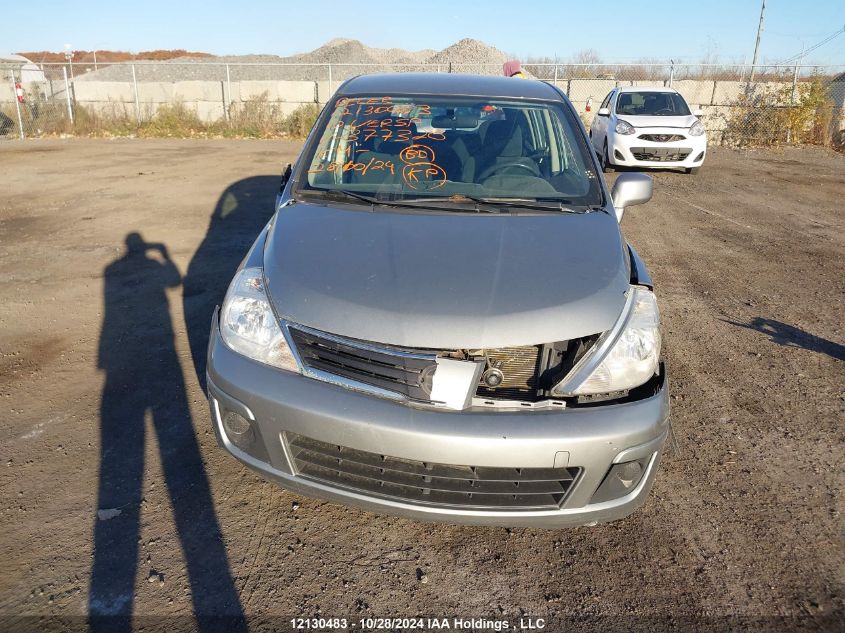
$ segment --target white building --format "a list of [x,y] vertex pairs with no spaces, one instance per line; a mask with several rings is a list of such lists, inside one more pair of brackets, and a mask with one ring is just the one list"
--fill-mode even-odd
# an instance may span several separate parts
[[9,71],[14,71],[16,80],[22,83],[39,82],[45,82],[46,78],[43,71],[32,61],[22,56],[13,54],[0,55],[0,71],[2,71],[3,78],[7,79],[9,75]]

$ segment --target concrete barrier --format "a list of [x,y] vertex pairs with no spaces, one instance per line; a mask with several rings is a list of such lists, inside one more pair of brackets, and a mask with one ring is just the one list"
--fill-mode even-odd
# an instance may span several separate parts
[[[142,119],[152,117],[163,105],[181,103],[196,113],[202,121],[211,122],[225,118],[227,107],[233,112],[249,101],[265,97],[269,105],[282,115],[289,115],[302,105],[328,102],[341,82],[272,80],[216,81],[195,80],[175,82],[137,81],[137,99]],[[709,133],[717,133],[724,129],[731,114],[731,107],[746,91],[748,83],[736,81],[681,79],[673,82],[673,88],[683,95],[692,108],[700,107],[704,112],[703,122]],[[106,116],[136,115],[136,85],[131,81],[96,81],[78,80],[73,83],[71,94],[74,102]],[[629,80],[586,78],[560,78],[556,85],[567,94],[579,115],[589,125],[607,93],[617,86],[650,86],[659,87],[669,84],[666,80]],[[65,83],[62,79],[25,87],[30,98],[65,99]],[[834,102],[834,127],[845,127],[845,81],[831,84],[830,94]],[[753,87],[757,95],[789,94],[790,82],[759,82]],[[13,103],[15,96],[10,82],[0,82],[0,103]],[[592,112],[585,112],[588,98],[592,98]]]
[[[213,121],[225,117],[225,104],[229,103],[234,107],[242,103],[265,96],[269,102],[286,116],[302,105],[323,101],[329,97],[328,82],[296,81],[181,81],[177,82],[137,82],[138,100],[144,117],[146,112],[151,116],[158,110],[158,106],[170,103],[181,103],[194,110],[203,121]],[[99,113],[108,113],[103,104],[121,103],[130,105],[133,113],[135,105],[135,85],[131,82],[76,81],[73,86],[75,102],[81,106],[89,106]],[[14,97],[11,87],[0,84],[0,101],[11,101]]]
[[653,80],[633,80],[629,82],[620,82],[620,85],[630,85],[636,87],[666,87],[668,84],[668,80],[655,79]]
[[83,105],[95,115],[106,118],[126,118],[130,117],[134,118],[136,116],[135,103],[131,103],[115,101],[86,101]]
[[314,82],[308,81],[240,81],[239,86],[239,94],[240,100],[244,101],[266,95],[268,101],[292,102],[301,103],[313,103],[318,101],[317,89]]
[[173,83],[165,82],[138,82],[139,101],[143,102],[160,103],[168,103],[175,101],[175,91]]
[[617,86],[616,80],[590,79],[571,79],[568,83],[567,94],[572,101],[585,101],[592,96],[596,108],[611,90]]
[[222,100],[216,103],[207,101],[196,101],[185,105],[196,111],[198,118],[205,122],[211,122],[218,121],[224,118],[225,116],[224,106]]
[[712,104],[714,81],[688,80],[678,80],[673,82],[672,88],[678,91],[684,98],[693,110],[698,106],[704,106]]
[[746,82],[732,81],[716,81],[711,102],[713,104],[723,105],[735,102],[746,90]]
[[726,128],[729,119],[732,113],[732,106],[708,105],[701,105],[703,113],[701,120],[708,134],[712,132],[720,132]]
[[325,80],[315,82],[316,86],[317,102],[322,105],[326,104],[331,99],[341,82],[336,81],[330,82]]
[[188,102],[192,101],[197,102],[217,102],[222,103],[223,97],[223,86],[224,82],[218,81],[182,81],[173,83],[173,99],[176,101]]
[[73,93],[77,102],[84,104],[89,101],[95,103],[102,102],[135,102],[134,89],[132,82],[105,82],[79,81],[73,83]]

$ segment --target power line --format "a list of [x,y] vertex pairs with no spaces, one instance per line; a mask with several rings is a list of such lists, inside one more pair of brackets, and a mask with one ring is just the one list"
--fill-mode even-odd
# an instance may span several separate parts
[[845,32],[845,27],[843,27],[811,47],[779,63],[782,64],[788,64],[798,60],[815,50],[826,44]]

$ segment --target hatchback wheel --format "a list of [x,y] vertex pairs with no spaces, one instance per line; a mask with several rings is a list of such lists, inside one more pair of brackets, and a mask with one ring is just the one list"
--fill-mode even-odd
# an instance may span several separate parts
[[690,168],[686,168],[685,171],[687,174],[691,174],[694,175],[699,173],[700,167],[694,167]]
[[605,140],[602,158],[602,167],[603,173],[610,173],[614,171],[614,166],[610,163],[607,140]]

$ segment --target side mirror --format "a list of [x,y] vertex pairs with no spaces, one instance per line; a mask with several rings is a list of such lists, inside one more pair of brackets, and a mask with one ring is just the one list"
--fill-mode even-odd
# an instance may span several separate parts
[[704,115],[704,113],[702,109],[701,108],[697,108],[693,111],[693,115],[697,117],[700,117]]
[[283,171],[282,173],[279,190],[279,196],[283,193],[292,173],[292,165],[289,163]]
[[617,218],[620,223],[626,207],[647,203],[652,197],[653,193],[653,181],[651,177],[641,173],[624,173],[617,178],[612,188],[611,195]]
[[610,110],[607,108],[601,108],[597,111],[598,116],[602,116],[606,117],[610,115]]

